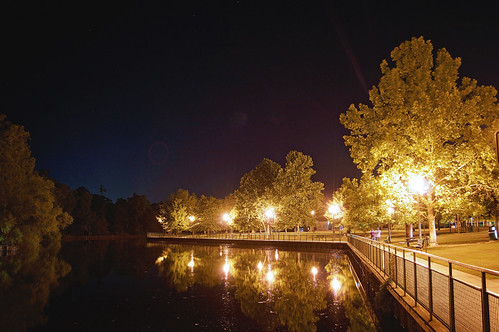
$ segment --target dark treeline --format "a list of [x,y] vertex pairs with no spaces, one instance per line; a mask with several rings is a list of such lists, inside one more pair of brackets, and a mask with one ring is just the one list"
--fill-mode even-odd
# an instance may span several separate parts
[[157,221],[157,204],[151,204],[145,195],[135,195],[125,199],[121,198],[114,202],[108,198],[101,194],[92,194],[86,188],[82,187],[73,190],[65,184],[55,182],[54,193],[56,200],[63,211],[73,217],[73,222],[61,232],[64,234],[71,235],[93,236],[96,235],[144,235],[148,232],[161,231],[161,227]]

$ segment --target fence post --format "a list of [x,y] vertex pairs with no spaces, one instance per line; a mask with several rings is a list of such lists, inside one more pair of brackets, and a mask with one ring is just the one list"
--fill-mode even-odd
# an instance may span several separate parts
[[395,270],[395,289],[398,285],[398,264],[397,253],[397,249],[398,248],[394,247],[394,254]]
[[416,306],[418,302],[417,281],[417,267],[416,258],[416,254],[417,253],[413,252],[413,256],[414,272],[414,292],[415,300],[415,304]]
[[433,301],[432,292],[433,294],[432,287],[432,281],[431,262],[431,258],[432,257],[428,256],[428,280],[429,284],[428,288],[429,308],[430,318],[430,322],[433,318]]
[[406,262],[405,255],[405,251],[403,248],[403,265],[404,269],[403,274],[403,282],[404,288],[403,286],[404,292],[404,297],[406,294]]
[[454,289],[452,271],[452,263],[449,262],[449,313],[450,327],[450,331],[453,332],[455,331],[455,321],[454,300]]
[[482,304],[482,331],[486,332],[490,331],[490,325],[489,300],[486,285],[486,272],[481,271],[482,283],[482,288],[481,292]]
[[384,275],[387,276],[386,269],[386,262],[385,258],[386,250],[384,242],[382,245],[383,248],[382,253],[382,263]]

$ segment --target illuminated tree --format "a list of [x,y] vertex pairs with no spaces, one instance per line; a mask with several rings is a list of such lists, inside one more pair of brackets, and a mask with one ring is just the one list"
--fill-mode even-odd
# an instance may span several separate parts
[[38,248],[44,238],[56,239],[60,237],[60,230],[72,222],[72,218],[59,207],[53,194],[54,188],[53,182],[42,177],[35,170],[35,160],[32,156],[28,143],[29,135],[22,126],[15,125],[7,121],[5,115],[0,115],[0,243],[20,244],[34,249]]
[[[408,195],[406,188],[397,188],[392,180],[388,179],[388,185],[386,177],[382,176],[374,177],[369,173],[365,173],[360,180],[354,179],[344,178],[342,186],[334,193],[334,199],[341,203],[343,211],[342,224],[349,229],[357,228],[366,231],[376,227],[389,221],[401,224],[411,224],[415,221],[416,212],[414,208],[412,196]],[[388,206],[394,209],[393,216],[388,210]]]
[[281,166],[275,162],[269,159],[263,159],[261,163],[254,169],[242,177],[239,188],[235,192],[237,217],[234,223],[237,228],[243,230],[253,230],[258,229],[263,225],[264,211],[268,208],[273,206],[274,208],[278,200],[275,187],[277,176],[281,170]]
[[222,206],[223,201],[212,196],[207,196],[201,195],[197,200],[195,216],[197,220],[195,228],[194,226],[195,231],[211,232],[219,230],[222,226],[221,222]]
[[[459,80],[458,72],[461,62],[461,58],[452,58],[446,49],[440,49],[434,58],[432,44],[421,37],[403,43],[392,51],[393,68],[385,59],[381,65],[382,76],[377,87],[373,87],[370,92],[371,106],[361,104],[357,107],[351,105],[348,111],[340,116],[340,121],[351,133],[345,137],[345,144],[350,147],[350,152],[355,164],[362,172],[393,179],[394,183],[385,186],[407,187],[410,174],[417,174],[425,177],[430,185],[427,191],[419,197],[425,207],[430,231],[430,244],[436,244],[435,209],[446,211],[452,210],[450,197],[466,197],[480,192],[492,195],[498,187],[497,165],[492,143],[495,125],[499,123],[499,111],[496,99],[496,90],[489,86],[479,86],[475,80],[465,77]],[[419,196],[412,194],[412,201],[416,201]]]
[[316,221],[310,211],[319,210],[324,201],[324,197],[322,193],[324,186],[322,182],[312,182],[312,176],[316,173],[313,167],[313,162],[311,157],[297,151],[290,151],[286,157],[286,162],[285,167],[279,173],[276,183],[276,187],[279,199],[280,211],[280,216],[278,226],[281,229],[294,228],[298,231],[300,226],[311,227],[315,226]]
[[197,198],[194,194],[189,194],[188,190],[180,189],[175,193],[170,195],[166,202],[161,202],[159,209],[158,219],[162,221],[162,226],[165,231],[181,232],[191,229],[195,224],[195,220],[197,217],[195,214],[196,210]]

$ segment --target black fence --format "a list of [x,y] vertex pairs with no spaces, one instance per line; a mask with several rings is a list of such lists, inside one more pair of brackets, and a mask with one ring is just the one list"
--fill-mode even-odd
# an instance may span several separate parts
[[191,234],[175,235],[160,233],[148,233],[147,237],[152,239],[171,238],[190,238],[213,239],[224,239],[247,240],[255,240],[284,241],[295,241],[334,242],[346,242],[346,236],[343,234],[315,234],[312,232],[292,233],[280,232],[273,232],[269,234],[265,233],[229,233],[197,234]]
[[[436,318],[451,331],[499,331],[499,297],[497,293],[499,289],[499,272],[470,265],[432,255],[419,251],[396,246],[354,235],[348,235],[348,242],[354,247],[386,277],[391,279],[397,287],[414,299],[417,304],[425,308],[430,313],[430,319]],[[496,253],[483,253],[493,259],[497,259]]]

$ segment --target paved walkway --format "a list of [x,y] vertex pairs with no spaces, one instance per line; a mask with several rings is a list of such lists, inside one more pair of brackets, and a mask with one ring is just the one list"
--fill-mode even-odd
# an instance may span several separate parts
[[[453,263],[453,267],[452,272],[453,278],[467,283],[481,289],[482,287],[482,280],[480,274],[481,271],[487,272],[486,286],[488,290],[494,293],[499,297],[499,271],[496,271],[466,264],[456,261],[449,260],[445,258],[419,251],[415,252],[418,254],[428,255],[431,259],[431,269],[447,276],[449,275],[449,267],[448,263],[449,261]],[[397,247],[397,256],[402,257],[402,250],[406,251],[405,258],[409,261],[413,262],[414,255],[411,253],[415,251],[400,247]],[[428,260],[420,257],[416,257],[416,263],[425,267],[428,267]],[[459,270],[464,268],[475,270],[475,274]],[[393,254],[396,251],[391,247],[384,247]]]

